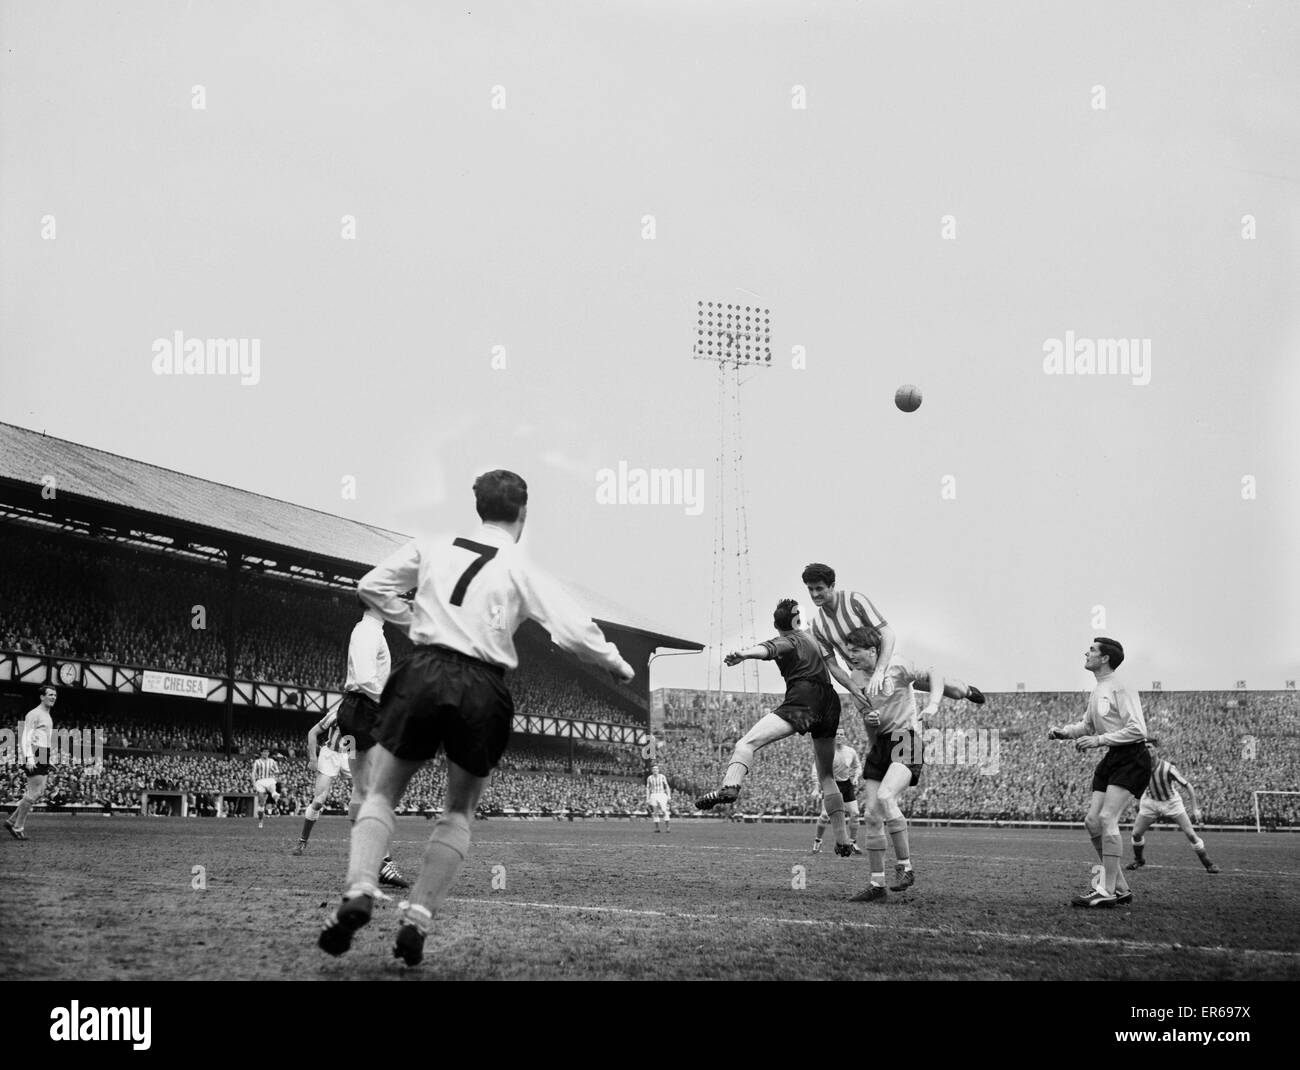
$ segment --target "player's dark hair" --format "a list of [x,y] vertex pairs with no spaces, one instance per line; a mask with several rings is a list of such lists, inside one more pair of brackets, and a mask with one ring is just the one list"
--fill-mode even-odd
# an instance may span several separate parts
[[41,685],[38,691],[38,698],[42,698],[47,691],[52,692],[57,696],[57,688],[51,684]]
[[519,475],[507,470],[493,470],[478,476],[473,485],[478,515],[482,520],[512,523],[518,519],[520,509],[528,503],[527,485]]
[[822,583],[828,586],[835,586],[836,576],[835,570],[828,565],[821,563],[810,563],[803,571],[801,575],[802,582],[806,585],[817,583]]
[[860,626],[851,630],[845,637],[845,645],[880,651],[882,640],[881,634],[877,628],[869,626]]
[[1115,671],[1122,663],[1125,657],[1122,645],[1116,640],[1105,637],[1094,637],[1094,642],[1098,647],[1101,654],[1109,656],[1109,667]]
[[779,600],[774,613],[773,621],[776,628],[783,631],[792,629],[794,615],[798,610],[798,602],[793,599],[788,598]]

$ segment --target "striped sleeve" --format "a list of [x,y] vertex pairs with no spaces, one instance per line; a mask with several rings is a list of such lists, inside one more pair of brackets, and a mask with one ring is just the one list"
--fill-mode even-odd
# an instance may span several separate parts
[[1184,786],[1189,786],[1189,782],[1176,767],[1169,763],[1168,766],[1168,776],[1174,781]]
[[858,592],[851,592],[850,597],[850,605],[856,618],[861,624],[872,627],[879,627],[887,624],[882,615],[867,596]]
[[820,616],[813,621],[812,630],[813,637],[816,642],[823,657],[828,659],[833,657],[834,652],[825,632],[822,620]]

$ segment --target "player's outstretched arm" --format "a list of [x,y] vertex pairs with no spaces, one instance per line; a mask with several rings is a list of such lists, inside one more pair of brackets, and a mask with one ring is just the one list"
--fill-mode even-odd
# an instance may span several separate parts
[[824,654],[824,662],[832,678],[848,691],[857,702],[859,706],[865,705],[867,701],[866,692],[839,663],[834,654]]
[[724,658],[724,662],[728,667],[732,667],[744,660],[769,660],[768,649],[761,645],[755,645],[744,650],[730,652]]
[[384,619],[408,631],[413,618],[412,608],[399,596],[417,585],[420,554],[416,540],[411,540],[367,573],[358,583],[357,593],[361,600],[379,612]]
[[944,675],[938,668],[932,666],[926,673],[930,684],[929,701],[921,714],[926,717],[931,716],[938,712],[942,700],[944,696]]
[[604,637],[603,632],[557,583],[539,572],[519,570],[517,574],[525,614],[546,628],[556,645],[587,662],[604,667],[617,679],[626,683],[633,679],[635,672],[620,654],[616,645]]

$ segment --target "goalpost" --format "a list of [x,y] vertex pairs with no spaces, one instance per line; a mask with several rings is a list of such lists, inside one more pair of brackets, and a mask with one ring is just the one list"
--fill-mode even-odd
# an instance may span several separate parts
[[1268,790],[1264,791],[1252,791],[1256,830],[1258,834],[1263,832],[1261,820],[1260,803],[1260,796],[1274,795],[1281,796],[1300,796],[1300,791],[1283,791]]

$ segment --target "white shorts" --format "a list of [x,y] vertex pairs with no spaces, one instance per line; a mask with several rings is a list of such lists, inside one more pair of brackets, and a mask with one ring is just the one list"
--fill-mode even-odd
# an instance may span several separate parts
[[657,812],[667,815],[669,812],[669,798],[668,794],[658,793],[650,796],[648,801],[648,805],[651,812]]
[[1139,805],[1139,815],[1154,819],[1166,818],[1173,819],[1186,814],[1185,805],[1179,792],[1174,792],[1170,800],[1162,802],[1157,801],[1145,794],[1141,797]]
[[255,791],[259,793],[272,794],[276,794],[276,779],[273,777],[268,777],[254,782]]
[[341,774],[351,778],[350,755],[325,748],[321,748],[318,754],[317,767],[320,773],[330,778],[334,778]]

